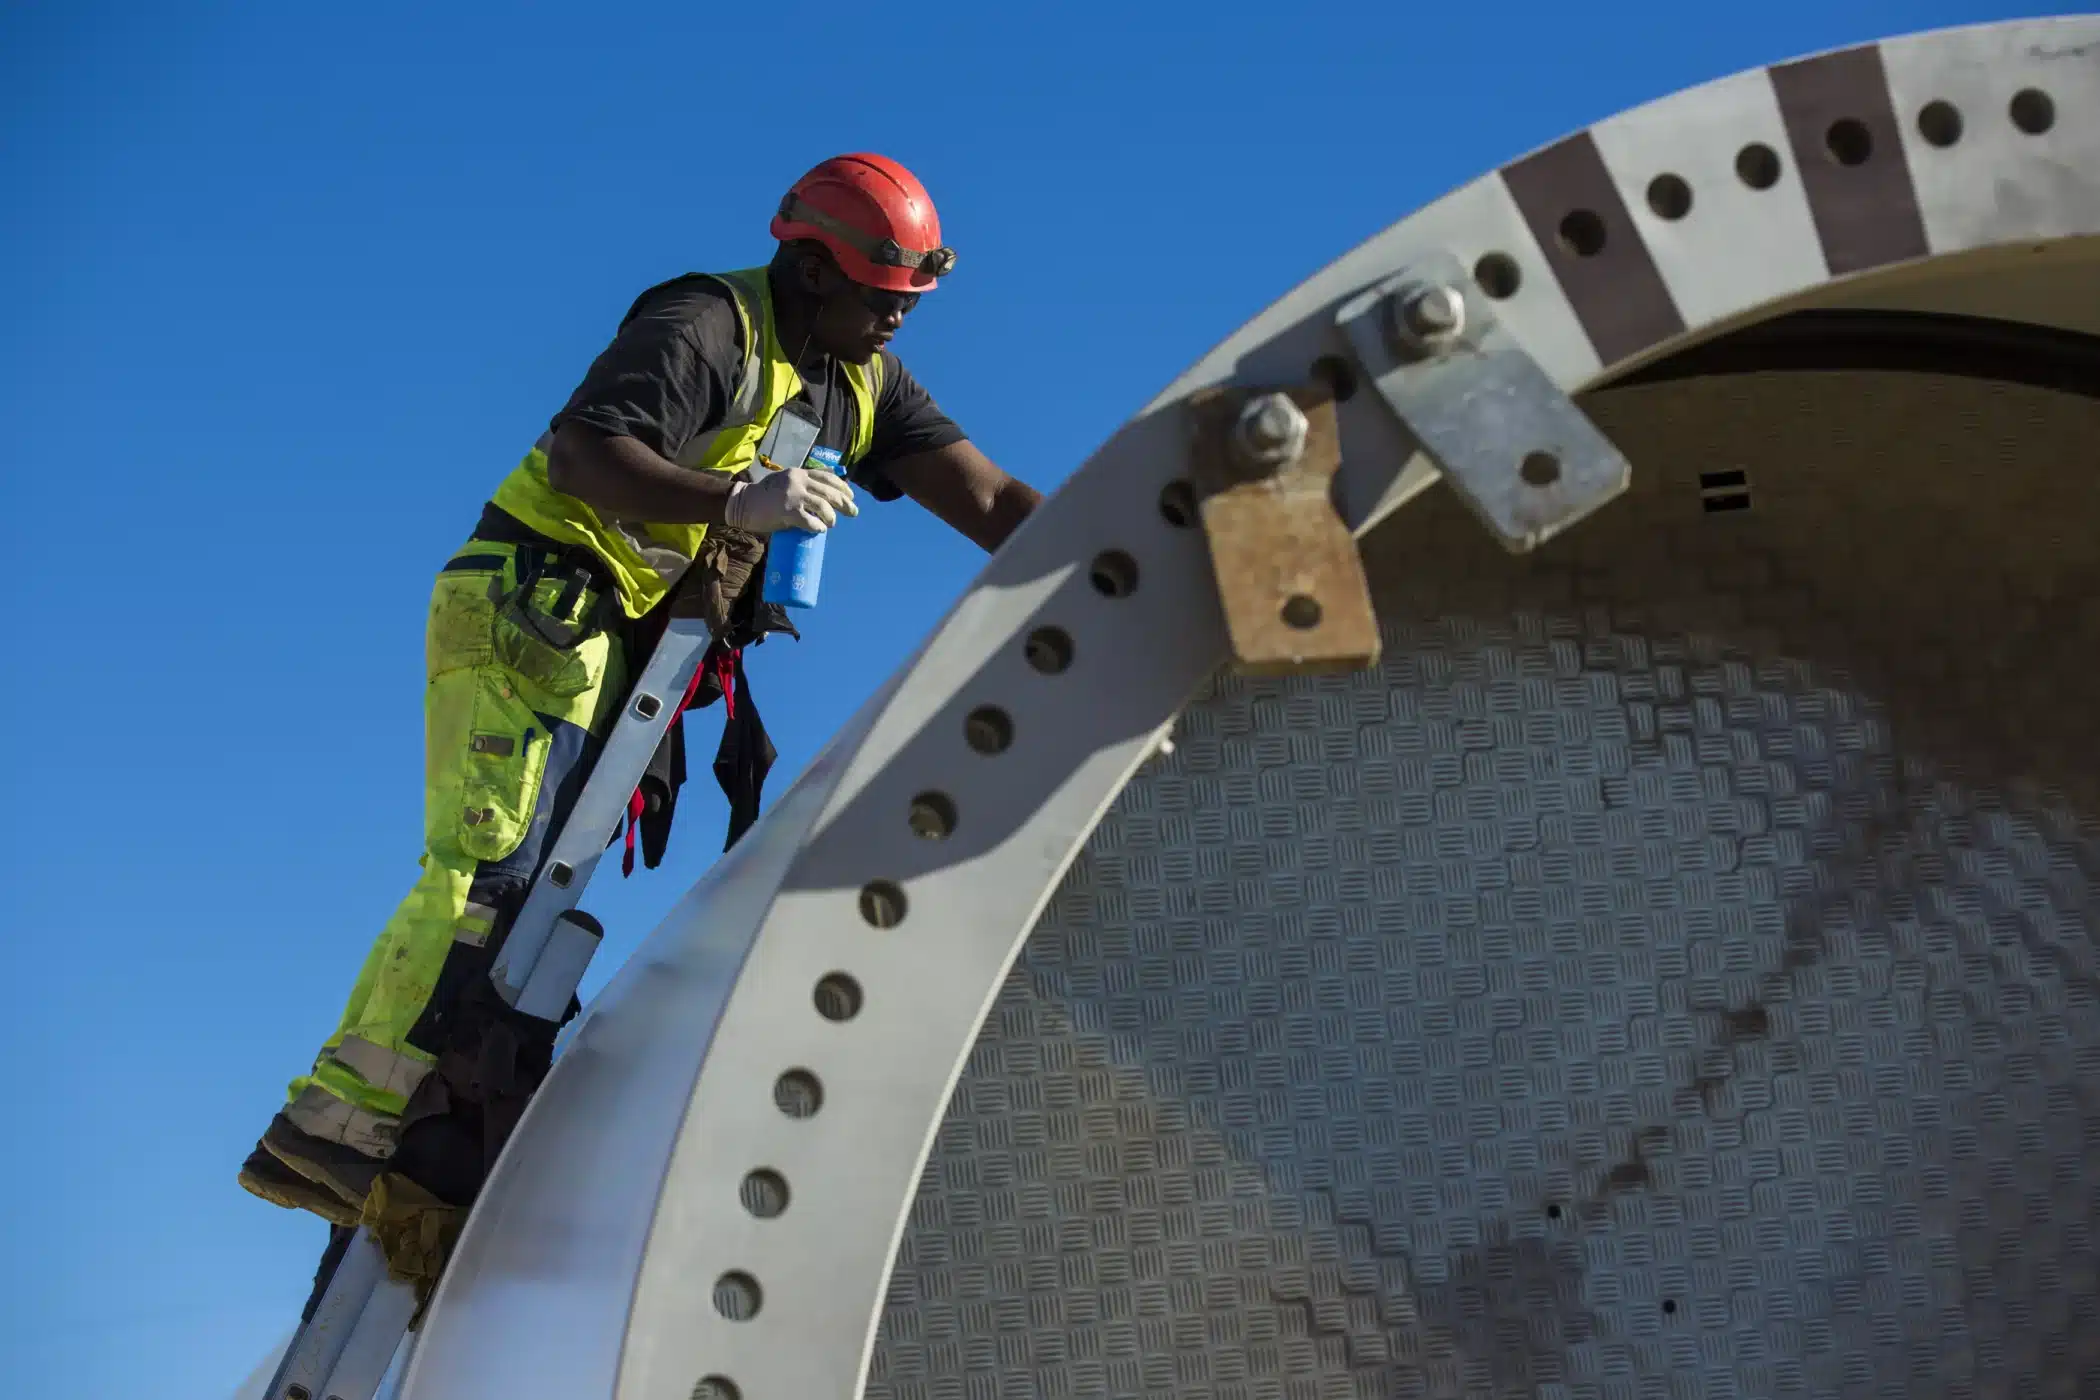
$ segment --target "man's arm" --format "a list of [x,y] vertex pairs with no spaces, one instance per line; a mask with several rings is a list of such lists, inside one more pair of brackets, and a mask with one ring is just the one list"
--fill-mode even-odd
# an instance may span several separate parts
[[582,501],[606,518],[672,524],[721,524],[733,484],[726,473],[690,471],[680,468],[632,436],[609,434],[581,420],[569,419],[556,432],[548,452],[548,484],[556,491]]
[[1042,501],[1040,493],[997,467],[966,438],[931,450],[898,457],[884,465],[884,473],[896,488],[986,551],[995,551]]

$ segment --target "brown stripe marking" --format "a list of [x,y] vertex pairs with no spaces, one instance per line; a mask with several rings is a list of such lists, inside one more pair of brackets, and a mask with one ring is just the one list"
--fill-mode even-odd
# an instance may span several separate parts
[[1878,46],[1868,45],[1772,67],[1768,69],[1829,272],[1844,275],[1927,255],[1929,249]]
[[1684,331],[1685,324],[1617,190],[1592,137],[1586,130],[1503,168],[1501,175],[1598,356],[1607,367]]

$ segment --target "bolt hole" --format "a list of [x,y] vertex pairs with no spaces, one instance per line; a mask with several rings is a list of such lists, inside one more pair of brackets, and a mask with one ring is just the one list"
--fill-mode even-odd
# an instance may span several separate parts
[[1494,299],[1504,300],[1514,295],[1521,285],[1521,270],[1513,258],[1503,252],[1489,252],[1475,263],[1474,278],[1485,294]]
[[1551,1220],[1557,1220],[1561,1218],[1562,1214],[1562,1208],[1556,1203],[1554,1204],[1549,1204],[1546,1209],[1546,1215]]
[[1309,630],[1319,625],[1324,612],[1318,600],[1308,595],[1294,595],[1285,602],[1281,610],[1281,618],[1289,626],[1298,630]]
[[994,755],[1003,752],[1012,744],[1014,730],[1011,718],[1004,710],[985,705],[974,710],[965,719],[965,738],[969,746],[979,754]]
[[819,1014],[829,1021],[839,1024],[851,1020],[859,1014],[864,1004],[863,989],[854,978],[842,973],[831,973],[819,979],[814,989],[814,1002]]
[[1674,1299],[1664,1299],[1661,1306],[1664,1314],[1669,1315],[1675,1315],[1678,1305]]
[[1109,598],[1129,597],[1136,590],[1138,569],[1136,561],[1124,551],[1110,550],[1097,555],[1090,568],[1089,579],[1096,591]]
[[761,1168],[747,1173],[739,1187],[739,1199],[747,1211],[756,1218],[773,1219],[783,1214],[789,1203],[789,1189],[785,1177],[773,1169]]
[[1926,104],[1917,115],[1917,127],[1924,140],[1934,147],[1945,148],[1955,145],[1962,136],[1963,122],[1959,110],[1952,104],[1943,100],[1936,100]]
[[822,1108],[823,1094],[821,1083],[814,1074],[802,1069],[795,1069],[783,1073],[776,1079],[773,1096],[777,1108],[788,1118],[800,1120],[814,1117]]
[[1556,455],[1543,451],[1535,451],[1523,457],[1519,469],[1520,478],[1527,484],[1535,488],[1547,487],[1559,480],[1561,473],[1561,463]]
[[1665,173],[1657,176],[1649,183],[1646,193],[1647,204],[1659,218],[1672,221],[1683,219],[1691,210],[1693,199],[1691,188],[1683,178],[1673,173]]
[[1061,673],[1069,668],[1074,658],[1074,644],[1069,634],[1056,627],[1046,627],[1032,631],[1025,644],[1025,653],[1029,666],[1043,674],[1052,675]]
[[939,792],[929,791],[918,795],[911,801],[908,818],[912,831],[924,840],[943,840],[954,832],[958,818],[957,806],[949,796]]
[[717,1312],[726,1319],[733,1321],[748,1321],[757,1315],[762,1305],[762,1292],[757,1280],[749,1274],[741,1271],[729,1271],[721,1275],[714,1284],[713,1303]]
[[907,902],[902,888],[889,880],[876,880],[865,885],[859,894],[859,909],[865,921],[876,928],[896,927],[906,916]]
[[740,1389],[726,1377],[717,1375],[705,1377],[696,1384],[689,1400],[742,1400]]
[[1851,167],[1863,165],[1871,158],[1873,151],[1872,135],[1864,123],[1852,118],[1842,118],[1830,125],[1826,132],[1825,145],[1830,156],[1840,165]]
[[2013,98],[2009,106],[2009,115],[2015,126],[2025,134],[2040,135],[2050,130],[2054,125],[2055,111],[2053,100],[2047,93],[2039,89],[2030,88],[2021,90]]
[[1595,256],[1603,250],[1607,235],[1605,223],[1597,213],[1588,209],[1577,209],[1568,213],[1561,222],[1558,230],[1559,238],[1564,247],[1578,256],[1585,258]]
[[305,1388],[296,1384],[286,1388],[286,1400],[311,1400],[311,1393]]
[[1186,480],[1176,480],[1167,484],[1161,491],[1158,503],[1160,514],[1172,526],[1185,530],[1197,522],[1198,510],[1194,489]]
[[1756,190],[1769,189],[1778,182],[1781,172],[1780,158],[1772,148],[1762,143],[1753,143],[1741,147],[1735,163],[1738,176],[1745,185]]
[[1315,360],[1310,369],[1311,377],[1325,384],[1336,402],[1346,402],[1357,392],[1358,380],[1354,368],[1346,359],[1335,355],[1326,355]]

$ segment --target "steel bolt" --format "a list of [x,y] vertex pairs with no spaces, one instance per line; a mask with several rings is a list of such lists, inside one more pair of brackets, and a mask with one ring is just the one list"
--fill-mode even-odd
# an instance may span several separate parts
[[1303,449],[1309,426],[1303,411],[1286,394],[1270,393],[1252,399],[1243,408],[1236,423],[1234,436],[1237,449],[1250,465],[1272,469],[1281,468],[1297,458]]
[[1394,316],[1393,331],[1402,348],[1420,353],[1434,353],[1462,333],[1466,319],[1465,300],[1457,290],[1447,285],[1405,287],[1395,297],[1391,305]]

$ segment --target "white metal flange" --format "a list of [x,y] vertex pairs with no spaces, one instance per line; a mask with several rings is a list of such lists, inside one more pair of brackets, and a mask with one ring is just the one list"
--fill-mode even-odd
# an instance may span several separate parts
[[[861,1392],[883,1288],[933,1134],[992,997],[1059,877],[1115,797],[1227,652],[1202,536],[1153,506],[1187,471],[1178,408],[1193,392],[1226,384],[1291,383],[1351,352],[1334,316],[1351,297],[1426,256],[1455,255],[1494,301],[1496,318],[1570,393],[1744,319],[1847,282],[1958,255],[2100,235],[2100,18],[2004,23],[1904,38],[1748,72],[1625,113],[1488,174],[1389,229],[1317,274],[1222,343],[1104,445],[1003,549],[916,655],[841,732],[767,817],[692,890],[589,1009],[482,1197],[430,1315],[402,1391],[408,1400],[601,1396],[627,1400],[850,1400]],[[1342,509],[1359,534],[1436,480],[1435,472],[1375,393],[1341,403]]]

